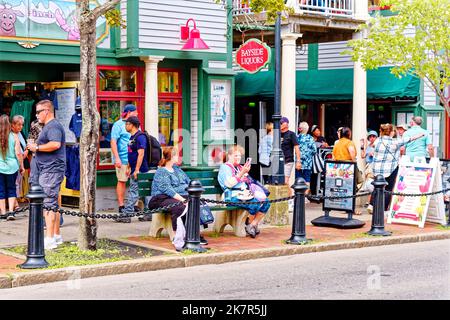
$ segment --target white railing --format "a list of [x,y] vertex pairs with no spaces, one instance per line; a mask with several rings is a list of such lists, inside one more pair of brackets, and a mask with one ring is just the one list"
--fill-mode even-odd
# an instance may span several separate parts
[[[287,6],[293,7],[296,13],[300,13],[299,12],[315,14],[327,16],[336,16],[353,17],[355,12],[355,0],[287,0],[286,2]],[[251,0],[233,0],[233,14],[236,15],[251,14],[250,4]],[[366,1],[364,0],[358,0],[361,1]]]

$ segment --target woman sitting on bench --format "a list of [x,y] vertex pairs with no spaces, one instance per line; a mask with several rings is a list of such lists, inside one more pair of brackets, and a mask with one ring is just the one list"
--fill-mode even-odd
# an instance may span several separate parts
[[[243,167],[240,163],[244,151],[241,146],[235,145],[230,148],[227,153],[227,162],[221,165],[218,176],[218,181],[226,195],[231,192],[230,197],[225,197],[225,201],[238,202],[246,201],[259,202],[251,194],[249,191],[248,182],[248,173],[251,167],[251,161],[247,161]],[[249,225],[248,223],[245,227],[246,232],[254,239],[260,232],[258,225],[263,220],[265,213],[270,209],[270,204],[266,198],[265,203],[261,204],[256,203],[252,204],[243,204],[235,205],[248,211],[250,215],[248,219]]]
[[[179,202],[184,202],[188,196],[186,189],[189,185],[190,179],[182,169],[177,165],[179,162],[178,150],[173,147],[165,147],[163,153],[162,158],[159,163],[159,167],[155,173],[151,191],[151,200],[149,204],[149,209],[154,209],[167,206]],[[186,206],[184,203],[166,210],[171,214],[172,227],[175,232],[177,228],[177,218],[183,214]],[[206,245],[207,243],[205,239],[200,235],[200,243]],[[183,224],[186,216],[182,216]]]

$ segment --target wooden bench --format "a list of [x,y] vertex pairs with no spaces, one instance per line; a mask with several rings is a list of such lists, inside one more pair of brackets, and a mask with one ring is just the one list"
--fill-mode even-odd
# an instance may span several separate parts
[[[232,227],[235,235],[239,237],[246,237],[245,226],[245,221],[248,214],[246,210],[236,207],[221,205],[213,205],[209,204],[211,211],[215,211],[215,220],[213,226],[213,230],[218,233],[222,233],[228,224]],[[217,179],[218,171],[216,170],[203,171],[197,170],[183,170],[191,180],[199,180],[205,190],[202,195],[202,199],[207,195],[216,195],[215,200],[221,200],[222,189]],[[163,230],[166,230],[172,241],[174,234],[170,215],[166,212],[152,213],[152,218],[149,235],[153,237],[160,237]],[[142,173],[138,174],[138,180],[139,196],[142,203],[140,204],[141,210],[144,206],[144,198],[151,195],[151,187],[154,176],[154,171],[147,173]]]

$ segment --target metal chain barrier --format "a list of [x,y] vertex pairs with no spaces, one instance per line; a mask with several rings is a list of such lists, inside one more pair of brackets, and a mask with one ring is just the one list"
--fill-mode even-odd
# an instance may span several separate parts
[[[142,211],[130,213],[110,214],[90,214],[61,209],[56,210],[61,214],[79,217],[101,219],[112,219],[129,218],[141,216],[168,210],[181,205],[186,205],[190,201],[186,200],[185,202],[180,202],[153,209],[146,208]],[[216,200],[200,198],[200,201],[204,203],[209,203],[219,205],[223,205],[238,206],[244,204],[259,204],[261,205],[267,202],[270,203],[277,203],[295,199],[295,196],[263,201],[241,201],[237,202]],[[327,200],[350,199],[371,195],[373,192],[366,192],[352,195],[340,196],[316,196],[306,195],[306,199],[321,200]],[[445,189],[433,192],[416,194],[408,193],[401,193],[384,190],[385,194],[398,196],[411,197],[432,196],[437,194],[449,192],[450,188]],[[9,212],[0,218],[6,219],[10,216],[15,216],[16,214],[25,212],[29,210],[29,204],[12,212]],[[44,210],[53,211],[53,209],[44,207]]]
[[215,204],[226,205],[236,206],[244,204],[256,204],[275,203],[287,201],[294,199],[295,199],[295,196],[290,196],[292,197],[287,197],[283,198],[270,200],[260,201],[241,201],[237,202],[225,201],[214,200],[202,198],[200,198],[200,201],[203,202]]
[[[102,219],[114,219],[129,218],[141,216],[148,214],[156,213],[164,211],[181,205],[185,205],[190,201],[186,200],[187,201],[174,203],[163,207],[159,207],[154,209],[148,209],[146,208],[142,211],[132,213],[108,214],[91,214],[72,211],[62,209],[58,209],[57,212],[64,215],[68,215],[87,218]],[[50,211],[54,211],[54,208],[44,207],[44,210]]]
[[450,191],[450,188],[446,188],[448,189],[445,189],[438,191],[426,193],[413,194],[401,193],[389,191],[385,191],[386,194],[398,196],[411,197],[412,197],[430,196],[442,193],[445,193]]
[[373,194],[370,192],[364,192],[366,193],[361,193],[352,195],[340,196],[314,196],[308,195],[304,196],[308,199],[317,200],[330,200],[345,199],[349,199],[361,197]]

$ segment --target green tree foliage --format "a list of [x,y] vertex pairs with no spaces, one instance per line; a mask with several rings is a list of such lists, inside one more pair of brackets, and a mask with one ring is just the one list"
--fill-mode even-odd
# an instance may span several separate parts
[[[359,28],[367,33],[367,38],[353,40],[348,43],[354,50],[344,52],[351,55],[354,61],[360,60],[365,69],[375,69],[384,65],[394,65],[392,73],[398,77],[411,74],[429,81],[434,91],[439,97],[441,102],[450,117],[449,96],[444,94],[445,88],[450,88],[450,0],[383,0],[380,5],[389,5],[392,15],[387,17],[378,14]],[[412,27],[415,29],[415,35],[406,35],[405,30]]]
[[258,13],[264,11],[267,13],[267,22],[270,23],[275,21],[277,16],[277,12],[290,11],[290,9],[285,5],[285,1],[283,0],[252,0],[250,3],[250,7],[252,11]]

